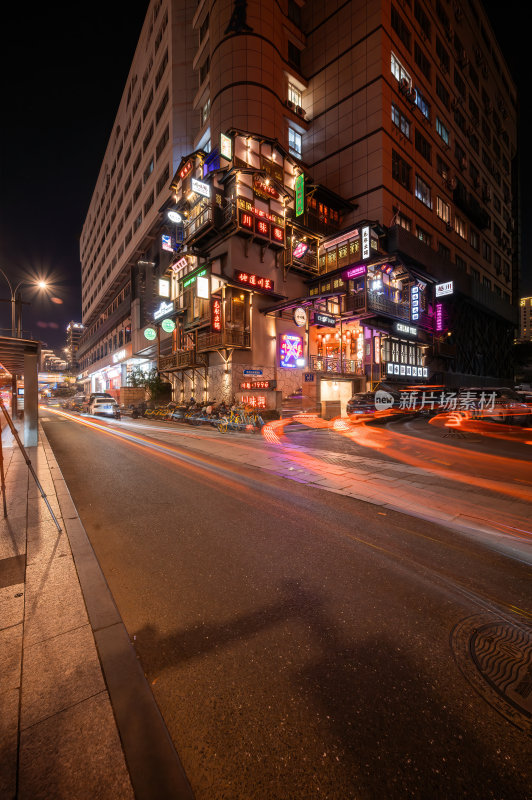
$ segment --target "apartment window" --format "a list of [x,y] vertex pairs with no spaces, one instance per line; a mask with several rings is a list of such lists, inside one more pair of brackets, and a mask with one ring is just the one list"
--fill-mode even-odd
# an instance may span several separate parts
[[208,55],[207,57],[200,68],[200,85],[204,84],[203,83],[206,79],[207,78],[210,66],[210,58]]
[[462,257],[457,254],[455,258],[456,266],[463,270],[465,274],[467,266],[466,262]]
[[157,196],[169,182],[169,167],[167,163],[164,171],[160,176],[156,184],[156,190]]
[[143,183],[145,184],[149,178],[149,177],[153,171],[154,167],[154,159],[152,158],[144,171],[143,176]]
[[138,199],[141,193],[142,185],[140,180],[135,189],[133,197],[133,202],[135,203]]
[[417,42],[415,42],[414,51],[414,58],[415,62],[418,66],[427,79],[430,80],[431,76],[431,68],[429,60],[425,55],[420,46]]
[[483,276],[482,283],[482,285],[491,290],[491,280],[485,276]]
[[480,283],[480,274],[479,270],[472,268],[471,269],[471,275],[474,281]]
[[483,239],[482,242],[482,257],[487,261],[491,263],[491,247],[487,241]]
[[441,68],[444,73],[448,73],[450,68],[450,59],[449,54],[447,50],[439,38],[440,37],[436,37],[436,52],[439,59]]
[[469,75],[471,82],[476,89],[478,92],[479,90],[479,79],[478,75],[476,71],[473,67],[471,63],[469,65]]
[[167,125],[162,136],[159,141],[156,148],[156,158],[158,159],[163,151],[169,139],[169,129],[168,125]]
[[152,191],[144,204],[144,216],[146,216],[148,212],[153,205],[154,201],[154,192]]
[[409,140],[410,136],[410,122],[396,105],[392,103],[392,107],[391,113],[392,121],[401,131]]
[[461,238],[466,239],[467,237],[466,223],[461,217],[455,214],[454,223],[454,228],[456,232]]
[[133,164],[132,171],[133,171],[133,175],[135,175],[140,165],[141,161],[141,154],[139,151],[139,153]]
[[502,270],[502,262],[500,254],[496,251],[494,251],[494,265],[496,272],[497,275],[501,274]]
[[289,83],[288,86],[288,101],[292,103],[295,106],[302,106],[302,95],[300,91],[293,84]]
[[159,105],[156,112],[156,124],[159,122],[161,118],[168,103],[169,97],[169,93],[167,88]]
[[166,49],[160,65],[155,77],[155,88],[157,89],[160,84],[165,71],[166,67],[168,63],[168,50]]
[[289,148],[290,152],[298,157],[301,157],[302,149],[302,139],[301,135],[296,130],[289,126],[288,133]]
[[151,123],[149,127],[148,131],[143,141],[143,152],[145,153],[148,147],[153,135],[154,130],[153,123]]
[[430,105],[426,99],[423,96],[418,88],[416,86],[416,104],[420,110],[423,115],[428,119],[430,119]]
[[438,242],[438,250],[437,248],[438,255],[448,261],[450,261],[451,253],[450,249],[445,245],[441,242]]
[[407,80],[410,85],[412,81],[410,74],[406,70],[401,63],[397,58],[393,52],[391,54],[391,71],[395,78],[400,82],[403,78]]
[[416,230],[416,235],[418,239],[430,247],[432,244],[432,238],[431,234],[421,227],[417,225]]
[[150,89],[150,91],[147,99],[143,109],[143,120],[145,120],[153,101],[153,89]]
[[208,98],[206,102],[204,104],[201,109],[201,126],[205,125],[209,116],[210,110],[210,98]]
[[470,227],[470,235],[469,239],[471,247],[478,252],[480,251],[480,238],[478,232],[474,228]]
[[396,215],[396,221],[398,225],[408,231],[411,231],[412,227],[412,220],[408,217],[400,212]]
[[289,63],[296,67],[299,71],[301,68],[301,54],[299,49],[293,42],[289,40],[288,43],[288,59]]
[[411,190],[411,166],[394,150],[392,150],[392,177],[396,180],[403,186],[409,190]]
[[427,185],[419,175],[416,175],[415,194],[416,198],[429,208],[432,208],[431,191],[430,187]]
[[437,197],[436,210],[437,216],[441,219],[446,223],[449,224],[451,219],[451,215],[450,208],[449,204],[445,202],[441,197]]
[[140,120],[133,134],[133,146],[135,146],[137,140],[140,134],[141,126]]
[[449,131],[440,119],[436,116],[436,130],[438,134],[446,145],[449,146],[450,144],[450,138]]
[[419,1],[415,0],[414,7],[414,16],[418,23],[424,35],[429,39],[431,38],[431,25],[429,19],[426,14]]
[[415,146],[417,151],[431,164],[431,145],[420,132],[420,131],[416,129],[415,134]]
[[411,34],[409,28],[393,5],[392,4],[391,13],[391,26],[405,46],[410,52],[411,46]]
[[439,98],[445,106],[446,108],[450,108],[450,96],[448,91],[444,85],[437,76],[436,81],[436,93]]
[[209,29],[209,14],[208,12],[205,18],[200,27],[199,36],[199,42],[201,43],[205,37]]
[[461,96],[465,99],[466,93],[466,87],[465,83],[460,74],[455,67],[454,72],[454,84]]
[[437,168],[438,174],[440,174],[444,180],[447,180],[449,173],[449,168],[447,163],[443,161],[443,159],[437,154]]

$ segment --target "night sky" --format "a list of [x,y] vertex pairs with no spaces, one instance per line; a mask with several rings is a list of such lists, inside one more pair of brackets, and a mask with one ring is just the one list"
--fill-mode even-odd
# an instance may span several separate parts
[[[79,237],[148,5],[148,2],[75,4],[64,18],[56,5],[31,3],[11,5],[9,23],[4,26],[2,47],[3,73],[3,110],[1,128],[0,265],[15,286],[26,275],[35,273],[53,283],[47,298],[23,287],[23,299],[32,303],[23,307],[23,328],[59,353],[65,342],[65,327],[70,320],[81,321]],[[526,108],[528,73],[525,21],[521,19],[523,6],[519,2],[485,4],[513,75],[521,84],[521,105]],[[530,210],[522,213],[522,228],[524,232],[521,295],[532,293],[532,276],[530,268]],[[0,329],[11,328],[10,303],[0,303]],[[532,179],[531,159],[521,164],[521,194]],[[9,298],[7,282],[0,274],[0,298]]]

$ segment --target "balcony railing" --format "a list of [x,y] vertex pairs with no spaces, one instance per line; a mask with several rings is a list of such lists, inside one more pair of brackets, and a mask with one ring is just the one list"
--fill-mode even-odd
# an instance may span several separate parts
[[375,292],[368,291],[366,294],[362,292],[354,295],[347,295],[345,298],[345,311],[349,311],[361,313],[374,311],[384,313],[399,319],[410,320],[410,310],[409,306],[394,302],[388,298]]
[[206,226],[212,224],[213,220],[213,210],[211,206],[206,206],[193,218],[186,222],[184,226],[184,237],[185,241],[197,235],[200,230]]
[[201,366],[206,366],[206,359],[204,355],[196,352],[196,350],[186,350],[181,352],[177,352],[167,356],[161,356],[159,360],[159,370],[164,371],[183,368]]
[[364,375],[364,365],[362,361],[350,359],[346,359],[337,357],[325,357],[314,355],[310,355],[310,369],[314,371],[338,374],[358,375],[359,376]]
[[221,347],[234,347],[242,349],[249,349],[251,346],[250,332],[227,329],[222,331],[199,333],[197,339],[197,350],[200,351],[212,350]]

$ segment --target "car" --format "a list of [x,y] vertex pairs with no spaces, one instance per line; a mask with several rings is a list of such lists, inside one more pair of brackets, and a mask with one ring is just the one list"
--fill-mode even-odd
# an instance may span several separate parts
[[397,410],[400,400],[400,393],[397,386],[392,386],[384,382],[380,382],[376,387],[375,391],[355,393],[347,403],[346,410],[348,415],[371,414],[375,414],[376,411],[387,410],[393,407]]
[[93,392],[89,396],[85,396],[85,400],[83,403],[83,411],[89,412],[89,408],[92,401],[96,398],[105,398],[113,400],[113,396],[109,393],[105,392]]
[[494,422],[515,425],[530,425],[532,421],[532,407],[517,391],[509,387],[462,387],[459,392],[463,402],[465,398],[472,401],[471,406],[472,415],[476,419],[486,419]]
[[106,397],[99,396],[92,399],[89,404],[89,413],[92,415],[99,415],[110,416],[119,420],[121,415],[119,406],[115,399],[110,396]]

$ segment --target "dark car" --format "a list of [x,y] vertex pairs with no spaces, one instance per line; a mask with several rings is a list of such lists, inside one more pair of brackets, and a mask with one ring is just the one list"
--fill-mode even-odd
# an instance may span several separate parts
[[513,425],[530,425],[532,421],[532,407],[517,391],[509,387],[465,387],[460,390],[459,396],[462,404],[467,401],[470,406],[469,410],[475,419],[485,419],[495,422]]
[[369,414],[375,414],[376,411],[383,411],[392,408],[399,409],[400,393],[397,387],[383,382],[377,385],[375,391],[355,393],[347,403],[346,410],[348,415]]

